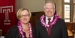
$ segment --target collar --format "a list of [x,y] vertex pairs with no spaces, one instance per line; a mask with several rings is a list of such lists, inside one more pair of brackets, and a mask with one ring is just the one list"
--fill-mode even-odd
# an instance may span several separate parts
[[[50,22],[52,22],[54,16],[53,16],[49,19],[51,19]],[[46,15],[46,20],[48,20],[48,17]]]
[[[46,16],[46,24],[48,24],[48,18],[50,18]],[[51,19],[50,21],[51,23],[54,17],[53,15],[50,19]]]

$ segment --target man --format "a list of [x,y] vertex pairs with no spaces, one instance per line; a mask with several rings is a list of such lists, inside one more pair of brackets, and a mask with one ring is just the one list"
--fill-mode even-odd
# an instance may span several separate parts
[[60,17],[56,14],[55,13],[55,6],[53,2],[48,1],[45,5],[44,7],[44,11],[45,15],[41,16],[40,18],[36,23],[37,36],[37,38],[68,38],[68,36],[66,26],[64,20],[59,18]]

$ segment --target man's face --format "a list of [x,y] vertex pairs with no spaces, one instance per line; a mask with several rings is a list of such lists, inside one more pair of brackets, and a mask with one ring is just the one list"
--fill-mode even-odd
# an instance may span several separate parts
[[45,15],[48,17],[52,17],[54,15],[55,11],[54,5],[51,3],[46,3],[45,7],[44,8]]

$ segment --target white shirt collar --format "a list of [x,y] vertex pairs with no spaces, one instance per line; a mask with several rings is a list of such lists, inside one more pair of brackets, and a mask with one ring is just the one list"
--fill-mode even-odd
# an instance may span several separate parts
[[[48,24],[48,17],[46,15],[46,24]],[[52,22],[54,16],[53,16],[49,19],[51,19],[50,22]]]

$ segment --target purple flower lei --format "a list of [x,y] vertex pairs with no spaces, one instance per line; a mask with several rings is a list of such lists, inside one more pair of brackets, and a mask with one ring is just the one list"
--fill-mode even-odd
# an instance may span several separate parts
[[[19,33],[22,38],[26,38],[25,37],[22,30],[22,26],[19,20],[18,22],[18,27]],[[29,24],[30,30],[29,37],[32,38],[33,38],[32,35],[32,28],[30,22]]]
[[51,21],[49,25],[45,23],[44,18],[46,16],[42,15],[40,18],[40,20],[44,27],[47,28],[51,26],[56,23],[59,17],[56,13],[54,20],[52,20],[52,23]]

